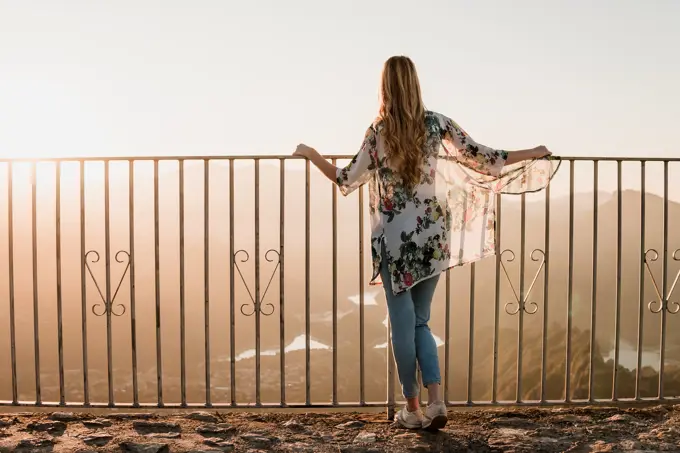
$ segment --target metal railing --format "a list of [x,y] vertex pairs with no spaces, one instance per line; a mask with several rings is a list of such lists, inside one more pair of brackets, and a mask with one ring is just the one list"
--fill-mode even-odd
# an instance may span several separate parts
[[[6,219],[1,246],[6,278],[0,319],[6,319],[0,331],[0,405],[94,407],[386,407],[392,415],[398,399],[387,321],[383,345],[374,345],[367,364],[366,273],[370,266],[370,252],[366,254],[364,190],[340,202],[336,188],[323,181],[313,194],[310,166],[284,156],[108,158],[0,161],[6,189],[0,194]],[[673,230],[668,175],[680,159],[567,158],[554,183],[542,193],[497,199],[498,257],[447,272],[443,289],[443,363],[443,393],[449,406],[585,404],[674,399],[680,378],[678,349],[667,356],[668,318],[680,311],[680,304],[673,297],[680,273],[670,269],[680,258],[680,237]],[[320,289],[330,298],[330,318],[317,324],[313,306],[313,261],[331,273]],[[189,279],[202,287],[199,303],[188,304],[187,253],[199,249],[204,275]],[[155,348],[140,360],[140,310],[150,310]],[[92,397],[93,351],[104,350],[105,398]],[[355,313],[340,312],[340,289],[351,273],[358,283]],[[299,326],[305,347],[290,348],[286,325],[299,310],[304,312]],[[237,351],[239,325],[253,319],[254,351]],[[215,278],[211,259],[220,247],[228,251],[227,279]],[[302,223],[303,250],[293,246],[296,261],[286,261],[286,242],[299,231],[289,223]],[[140,275],[139,244],[153,250],[153,273]],[[79,367],[68,369],[65,340],[80,347]],[[312,374],[317,362],[331,388],[314,393]],[[299,211],[288,185],[303,178],[304,207]],[[168,371],[163,360],[168,345],[179,346],[178,366]],[[116,362],[126,362],[125,379],[131,381],[131,393],[120,394],[116,379],[123,379]],[[346,317],[358,316],[358,331],[340,335],[339,323]],[[622,367],[622,344],[633,342],[634,368]],[[624,203],[624,185],[632,182],[640,196],[638,204]],[[312,222],[326,220],[326,240],[312,240]],[[160,278],[165,265],[179,268],[170,290]],[[312,211],[318,197],[330,198],[330,217]],[[162,198],[171,193],[177,216],[162,216]],[[44,384],[56,370],[58,385],[50,401],[44,395]],[[279,345],[263,351],[263,319],[276,319],[280,322],[266,324],[264,332]],[[17,303],[20,284],[29,275],[28,305]],[[242,242],[237,223],[248,223],[255,235]],[[311,336],[314,328],[328,337],[330,344],[318,346]],[[53,350],[56,339],[56,365],[47,365],[45,342]],[[153,235],[141,234],[140,217],[151,219]],[[263,248],[263,226],[279,243]],[[195,373],[196,356],[187,350],[202,351],[201,378]],[[187,326],[187,317],[198,312],[202,329]],[[118,211],[127,212],[126,223],[111,214],[114,194]],[[649,349],[648,328],[658,335],[658,350]],[[600,187],[612,184],[612,199],[601,200]],[[224,297],[213,296],[211,283],[224,283]],[[148,283],[152,297],[139,298],[139,283]],[[176,245],[177,260],[163,259],[160,254]],[[559,308],[564,311],[563,327],[550,321]],[[168,312],[179,337],[165,333]],[[187,223],[202,225],[202,235],[187,233]],[[170,247],[161,231],[177,227]],[[79,257],[77,265],[66,266],[65,251]],[[68,300],[64,295],[66,284],[80,286]],[[86,198],[101,189],[103,206]],[[17,337],[31,330],[32,349]],[[289,368],[296,358],[304,350],[304,366]],[[57,320],[44,318],[53,300]],[[350,236],[359,246],[342,255]],[[623,210],[630,205],[636,220],[628,222]],[[659,357],[656,369],[645,357],[646,352]],[[169,386],[179,390],[173,401],[164,392]],[[16,248],[21,241],[32,257],[26,258]],[[650,171],[657,176],[650,179],[660,195],[656,198],[647,178]],[[278,285],[278,301],[264,298]],[[68,209],[74,229],[62,226]],[[246,221],[237,204],[253,210]],[[56,321],[56,335],[46,338],[45,332]],[[162,178],[177,186],[170,190],[159,186]],[[278,209],[278,216],[262,206],[263,200]],[[272,380],[278,380],[278,400],[273,398]],[[213,341],[229,351],[218,357]],[[632,392],[618,388],[623,381],[635,386]],[[92,341],[104,327],[97,319],[105,319],[105,336]],[[465,388],[463,398],[451,399],[451,393]],[[327,350],[331,357],[312,356],[315,350]],[[359,353],[340,359],[342,348]],[[623,287],[636,282],[637,296]],[[312,257],[312,250],[326,259],[325,265]],[[602,351],[610,343],[611,365]],[[577,166],[592,176],[577,178]],[[647,209],[648,197],[655,197],[651,215]],[[129,347],[118,342],[123,328]],[[342,256],[358,256],[353,264],[342,260]],[[299,293],[305,304],[290,305]],[[502,383],[510,368],[515,380]],[[205,395],[201,398],[188,388],[201,388]],[[330,157],[336,165],[350,156]],[[467,351],[458,347],[460,338],[467,340]],[[202,218],[187,213],[187,209],[202,211]],[[373,363],[383,348],[384,363]],[[274,375],[264,390],[261,378]],[[354,394],[354,401],[344,400],[340,393]],[[248,387],[250,395],[239,394],[239,386]],[[149,366],[140,371],[141,361],[156,362]],[[602,203],[609,207],[603,225]],[[604,341],[597,334],[614,330]],[[234,183],[245,174],[249,184]],[[433,315],[433,323],[441,323],[441,313]],[[227,380],[228,386],[216,387],[217,380]],[[582,303],[579,295],[588,293],[590,300]],[[227,212],[210,218],[218,207]],[[516,341],[503,341],[506,335],[516,335]],[[353,390],[339,391],[341,381]],[[636,239],[623,240],[629,229]],[[555,366],[555,353],[565,349]],[[349,376],[339,377],[339,370],[349,370]],[[253,276],[246,270],[252,257]],[[374,386],[367,389],[367,371]],[[673,372],[665,381],[669,361]],[[564,267],[567,277],[554,274]],[[262,357],[270,358],[263,372]],[[465,364],[452,371],[452,362]],[[591,196],[592,206],[581,202]],[[534,297],[542,290],[541,304]]]

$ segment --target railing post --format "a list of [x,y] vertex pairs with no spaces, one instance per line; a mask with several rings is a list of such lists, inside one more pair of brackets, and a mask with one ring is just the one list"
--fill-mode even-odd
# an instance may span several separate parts
[[[16,345],[15,301],[14,288],[14,247],[13,230],[14,226],[13,217],[13,166],[10,160],[7,167],[7,219],[8,261],[9,319],[10,329],[10,347],[11,369],[12,405],[18,405],[18,387],[17,368]],[[86,351],[83,356],[85,357]]]
[[39,315],[39,307],[37,251],[37,183],[36,176],[37,162],[31,163],[31,202],[32,212],[31,221],[32,225],[31,229],[32,245],[32,275],[33,319],[34,345],[34,360],[36,399],[36,406],[42,405],[41,376],[40,344],[39,337],[40,328]]
[[[338,302],[338,267],[337,263],[338,249],[337,244],[338,234],[337,215],[338,205],[337,200],[338,190],[336,184],[331,184],[332,188],[332,305],[332,365],[333,374],[332,379],[332,405],[338,405],[337,388],[337,384],[338,356],[337,352]],[[332,159],[332,164],[337,167],[337,159]]]
[[387,416],[388,420],[393,420],[395,415],[395,402],[394,379],[394,363],[391,339],[391,324],[388,315],[387,320],[387,346],[386,350],[387,370]]

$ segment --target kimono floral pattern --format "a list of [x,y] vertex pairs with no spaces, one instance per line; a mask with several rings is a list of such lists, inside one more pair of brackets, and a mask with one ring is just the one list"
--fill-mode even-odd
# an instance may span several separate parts
[[[438,113],[427,111],[425,117],[427,136],[423,157],[423,170],[420,183],[413,189],[406,188],[397,173],[390,166],[381,133],[382,127],[378,119],[368,128],[359,151],[347,166],[338,169],[336,177],[341,193],[346,196],[368,182],[369,188],[369,207],[371,218],[371,241],[373,268],[371,284],[390,284],[394,294],[405,291],[422,281],[455,266],[473,262],[496,253],[495,210],[497,193],[518,194],[540,190],[546,187],[559,167],[560,160],[556,158],[538,159],[504,165],[509,153],[479,144],[451,119]],[[387,260],[392,282],[380,282],[380,268],[383,259]]]

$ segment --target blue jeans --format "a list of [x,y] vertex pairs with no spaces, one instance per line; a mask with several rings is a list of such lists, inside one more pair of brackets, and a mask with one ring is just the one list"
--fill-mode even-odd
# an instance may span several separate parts
[[418,283],[409,290],[396,295],[392,292],[390,283],[391,279],[384,253],[381,268],[381,276],[385,291],[392,332],[391,340],[399,378],[404,398],[413,398],[419,395],[419,387],[416,374],[417,363],[420,367],[424,386],[441,383],[439,363],[436,343],[428,325],[430,317],[430,307],[440,274]]

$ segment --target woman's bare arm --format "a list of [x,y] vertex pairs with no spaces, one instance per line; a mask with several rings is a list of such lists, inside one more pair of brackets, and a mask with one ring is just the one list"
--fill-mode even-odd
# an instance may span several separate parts
[[531,149],[512,151],[508,152],[508,156],[505,162],[505,165],[511,165],[518,162],[550,156],[551,152],[544,146],[542,145],[535,148]]

